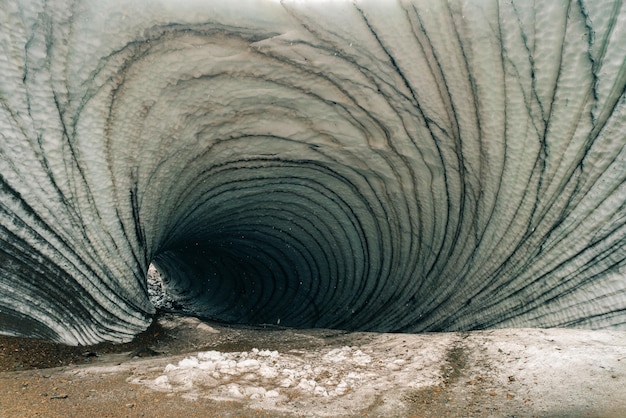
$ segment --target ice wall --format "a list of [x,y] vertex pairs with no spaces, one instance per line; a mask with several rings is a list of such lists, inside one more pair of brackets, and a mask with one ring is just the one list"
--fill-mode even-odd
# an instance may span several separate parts
[[516,1],[219,1],[4,1],[0,7],[0,332],[85,345],[103,340],[124,341],[147,327],[154,310],[147,297],[146,272],[151,261],[159,268],[169,295],[192,313],[224,321],[365,330],[414,332],[509,327],[626,327],[626,7],[619,1],[544,2]]

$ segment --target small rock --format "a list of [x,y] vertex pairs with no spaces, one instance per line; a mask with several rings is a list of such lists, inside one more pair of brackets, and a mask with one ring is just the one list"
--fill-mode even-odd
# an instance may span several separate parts
[[57,393],[50,395],[50,399],[64,399],[68,398],[68,394],[63,393],[59,394],[55,394]]
[[133,403],[129,403],[125,405],[127,408],[134,408],[135,404]]

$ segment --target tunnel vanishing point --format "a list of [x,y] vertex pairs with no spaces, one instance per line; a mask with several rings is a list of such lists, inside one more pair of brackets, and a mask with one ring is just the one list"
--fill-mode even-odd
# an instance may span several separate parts
[[454,331],[503,327],[564,327],[626,329],[626,7],[622,1],[572,1],[290,0],[194,1],[6,0],[0,6],[0,333],[82,345],[105,341],[126,342],[149,325],[155,311],[147,296],[146,271],[152,262],[160,271],[167,294],[194,315],[226,322],[396,332]]

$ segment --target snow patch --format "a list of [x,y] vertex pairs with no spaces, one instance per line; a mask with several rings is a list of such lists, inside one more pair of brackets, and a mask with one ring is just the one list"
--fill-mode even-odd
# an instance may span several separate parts
[[380,351],[370,347],[343,346],[339,348],[323,348],[312,353],[301,350],[290,350],[286,352],[254,348],[250,351],[234,352],[204,351],[169,364],[162,369],[157,377],[136,377],[130,382],[145,385],[156,391],[180,392],[185,398],[196,399],[201,397],[219,400],[240,400],[262,407],[278,408],[306,400],[324,404],[330,402],[343,404],[346,410],[361,406],[358,401],[374,391],[383,391],[392,385],[407,389],[438,384],[441,379],[437,362],[441,360],[444,350],[436,350],[440,355],[427,355],[404,350]]

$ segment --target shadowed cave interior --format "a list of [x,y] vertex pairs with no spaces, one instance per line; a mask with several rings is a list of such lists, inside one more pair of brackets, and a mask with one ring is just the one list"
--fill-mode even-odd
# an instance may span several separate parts
[[367,314],[373,288],[364,293],[363,277],[381,273],[380,263],[370,261],[368,239],[379,239],[380,231],[365,230],[367,225],[372,226],[376,218],[367,212],[356,214],[354,209],[369,206],[356,190],[329,170],[315,164],[258,159],[223,168],[211,178],[213,186],[209,192],[202,194],[202,202],[176,226],[176,233],[154,259],[149,274],[150,293],[155,306],[228,323],[267,324],[295,327],[316,327],[350,329],[377,329],[394,330],[394,324]]

